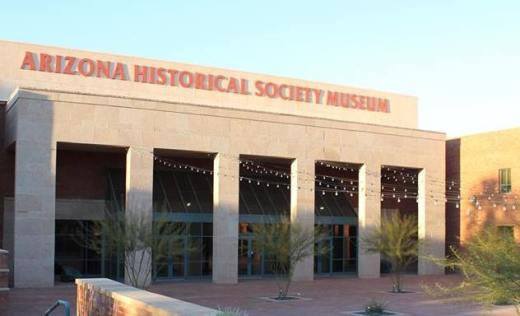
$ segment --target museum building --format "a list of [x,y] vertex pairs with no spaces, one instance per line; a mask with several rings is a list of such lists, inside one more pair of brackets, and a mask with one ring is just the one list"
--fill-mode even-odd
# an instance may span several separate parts
[[[379,255],[363,251],[362,239],[391,211],[417,215],[418,237],[423,241],[417,263],[409,270],[419,274],[440,274],[444,271],[422,256],[444,257],[445,248],[445,134],[417,129],[417,98],[404,95],[289,78],[134,57],[0,41],[0,178],[1,248],[9,250],[11,285],[15,287],[44,287],[76,277],[97,277],[124,278],[123,258],[93,250],[87,245],[91,239],[104,239],[88,228],[112,214],[123,214],[179,224],[185,228],[180,244],[186,245],[151,264],[153,280],[203,278],[219,283],[235,283],[244,278],[270,277],[270,257],[254,250],[254,225],[271,223],[286,218],[310,230],[321,226],[327,235],[316,244],[326,250],[297,264],[294,279],[301,280],[351,274],[363,278],[379,277],[385,266]],[[193,240],[200,246],[194,251],[190,245]]]

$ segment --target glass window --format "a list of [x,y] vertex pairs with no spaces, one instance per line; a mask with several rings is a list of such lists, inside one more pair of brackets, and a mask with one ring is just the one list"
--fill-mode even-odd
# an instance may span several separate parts
[[514,238],[514,227],[512,226],[499,226],[497,227],[500,234],[505,237]]
[[499,184],[500,188],[499,188],[501,193],[510,193],[512,189],[511,176],[511,169],[507,168],[508,169],[500,169],[499,172]]
[[81,277],[102,276],[102,265],[101,254],[91,249],[89,244],[96,244],[100,237],[96,234],[93,227],[94,221],[57,220],[56,220],[55,229],[55,273],[60,276],[61,280],[66,281],[70,281],[76,277]]
[[186,229],[183,236],[177,236],[171,244],[171,248],[164,258],[155,261],[155,277],[160,278],[172,278],[199,277],[211,275],[212,255],[212,245],[213,237],[211,236],[212,230],[212,223],[202,223],[198,222],[190,223],[176,223],[171,222],[171,225],[178,226]]

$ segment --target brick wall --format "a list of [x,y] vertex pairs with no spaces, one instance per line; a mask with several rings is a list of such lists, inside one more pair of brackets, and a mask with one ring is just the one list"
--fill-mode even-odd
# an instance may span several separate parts
[[8,258],[8,253],[6,250],[0,249],[0,296],[4,294],[9,287],[8,285],[9,279]]
[[90,151],[58,150],[57,156],[56,193],[57,198],[105,199],[107,190],[107,169],[112,168],[116,168],[125,169],[125,153],[113,153]]
[[157,294],[134,288],[118,282],[107,279],[76,279],[76,287],[77,295],[76,308],[78,316],[105,315],[109,316],[114,315],[137,315],[141,316],[162,315],[166,316],[171,315],[181,316],[186,315],[200,316],[205,315],[209,316],[218,314],[218,311],[198,305]]
[[77,314],[79,316],[86,315],[84,316],[97,315],[135,315],[152,316],[151,312],[143,310],[139,308],[129,308],[128,304],[115,299],[111,296],[104,293],[95,288],[86,284],[79,284],[77,287],[77,294],[76,298]]
[[[461,196],[460,209],[451,210],[447,208],[448,217],[447,233],[451,240],[460,232],[460,240],[462,244],[488,225],[493,226],[513,226],[516,240],[520,242],[520,128],[512,129],[463,137],[447,142],[447,178],[460,178]],[[498,171],[503,168],[511,168],[512,192],[504,194],[499,192]],[[478,205],[471,201],[475,198],[479,201]],[[459,220],[457,226],[457,215]]]

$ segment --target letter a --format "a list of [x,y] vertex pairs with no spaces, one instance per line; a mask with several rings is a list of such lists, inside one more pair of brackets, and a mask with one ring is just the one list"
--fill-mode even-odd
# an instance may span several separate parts
[[21,69],[25,69],[25,70],[29,69],[30,70],[36,70],[36,67],[34,58],[34,54],[31,52],[26,51],[25,56],[21,66]]

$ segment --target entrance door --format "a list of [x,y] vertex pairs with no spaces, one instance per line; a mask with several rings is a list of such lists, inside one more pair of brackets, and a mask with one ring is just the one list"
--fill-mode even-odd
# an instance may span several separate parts
[[167,254],[154,259],[154,277],[157,279],[168,279],[196,277],[206,277],[211,275],[212,257],[212,223],[203,223],[195,222],[193,223],[184,223],[187,227],[185,235],[178,236],[173,239],[169,236],[160,236],[157,238],[166,238],[163,240],[169,243],[169,249]]

